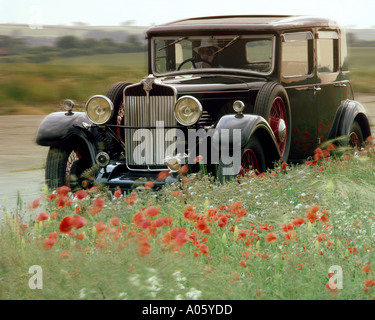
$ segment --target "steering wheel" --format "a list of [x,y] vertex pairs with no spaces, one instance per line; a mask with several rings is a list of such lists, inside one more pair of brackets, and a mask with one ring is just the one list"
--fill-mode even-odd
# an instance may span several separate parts
[[197,68],[195,63],[198,62],[203,62],[208,64],[212,67],[214,67],[211,63],[205,60],[201,59],[198,60],[198,61],[193,58],[189,58],[189,59],[184,60],[179,66],[177,70],[178,71],[180,70],[183,65],[189,62],[191,62],[193,66],[194,69],[198,69]]

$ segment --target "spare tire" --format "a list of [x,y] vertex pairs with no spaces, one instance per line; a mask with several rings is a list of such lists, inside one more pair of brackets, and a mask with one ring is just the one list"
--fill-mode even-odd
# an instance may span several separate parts
[[[114,112],[113,117],[107,122],[110,124],[119,125],[123,125],[124,123],[124,115],[123,96],[123,92],[126,87],[132,83],[121,81],[123,82],[118,82],[112,85],[108,90],[106,94],[106,98],[107,97],[113,102],[114,108]],[[123,131],[119,127],[116,131],[116,136],[117,134],[118,138],[124,141],[124,136]]]
[[278,83],[274,82],[268,82],[262,86],[257,95],[254,107],[254,114],[260,115],[268,122],[275,135],[277,144],[279,148],[282,161],[287,161],[289,153],[291,141],[291,114],[289,100],[287,93],[284,87]]

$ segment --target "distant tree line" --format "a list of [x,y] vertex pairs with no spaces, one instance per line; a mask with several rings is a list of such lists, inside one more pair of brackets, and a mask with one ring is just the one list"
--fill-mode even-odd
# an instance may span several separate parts
[[374,40],[370,41],[362,40],[358,39],[355,33],[349,33],[348,31],[347,36],[347,45],[350,47],[375,47],[375,42]]
[[57,38],[53,46],[31,46],[23,39],[0,35],[0,62],[23,62],[40,63],[47,62],[53,59],[61,57],[70,57],[88,55],[122,53],[141,52],[147,49],[146,44],[139,41],[139,38],[135,35],[129,35],[124,42],[118,42],[108,38],[99,40],[90,38],[86,39],[81,39],[74,36],[65,36]]

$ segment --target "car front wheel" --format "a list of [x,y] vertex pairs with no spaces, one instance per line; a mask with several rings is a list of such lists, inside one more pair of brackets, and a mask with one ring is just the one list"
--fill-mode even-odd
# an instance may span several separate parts
[[224,164],[221,158],[218,168],[218,177],[220,182],[223,183],[232,179],[235,178],[239,179],[248,176],[253,173],[258,174],[266,171],[266,164],[264,152],[263,148],[257,137],[252,137],[244,148],[242,148],[241,152],[240,167],[234,168],[234,163],[228,164]]
[[92,185],[94,178],[94,167],[87,150],[82,147],[75,147],[67,145],[63,145],[58,147],[51,147],[47,155],[46,170],[45,176],[47,185],[51,190],[61,186],[68,186],[74,191]]

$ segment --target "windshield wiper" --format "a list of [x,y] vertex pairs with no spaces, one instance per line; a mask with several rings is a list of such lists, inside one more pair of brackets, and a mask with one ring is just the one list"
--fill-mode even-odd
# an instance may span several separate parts
[[241,36],[235,36],[232,40],[223,47],[216,52],[216,54],[222,51],[230,46],[236,42],[240,37]]
[[187,36],[183,37],[182,37],[172,42],[165,46],[158,49],[158,51],[160,51],[169,47],[184,40],[188,38]]

